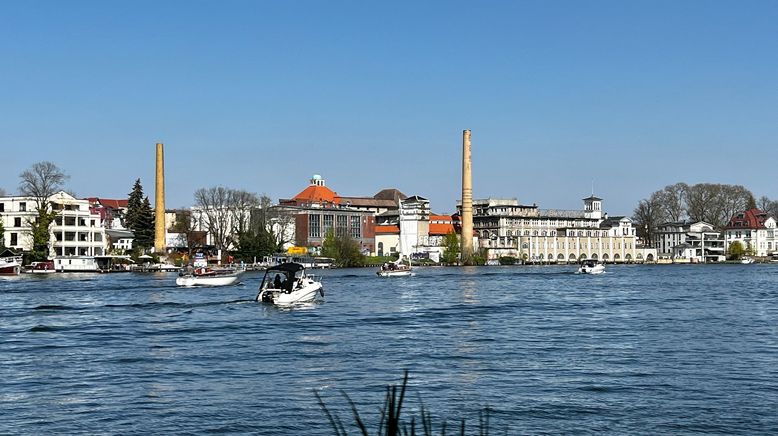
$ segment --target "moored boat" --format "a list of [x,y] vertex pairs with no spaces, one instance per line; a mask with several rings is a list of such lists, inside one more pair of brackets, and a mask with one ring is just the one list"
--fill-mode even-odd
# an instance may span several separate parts
[[55,267],[53,261],[40,261],[38,262],[33,262],[23,271],[26,273],[43,274],[47,274],[56,272]]
[[4,252],[0,253],[0,275],[11,276],[15,275],[19,275],[21,271],[22,261],[22,256],[7,249]]
[[751,257],[744,257],[740,259],[740,263],[743,264],[751,264],[755,262],[755,260]]
[[195,269],[189,273],[181,273],[176,279],[176,284],[179,286],[191,287],[196,286],[226,286],[238,283],[243,272],[232,269],[215,269],[202,267]]
[[287,305],[314,301],[320,297],[325,297],[321,281],[310,275],[306,274],[304,265],[297,263],[284,263],[267,269],[258,290],[256,301],[272,303],[278,305]]

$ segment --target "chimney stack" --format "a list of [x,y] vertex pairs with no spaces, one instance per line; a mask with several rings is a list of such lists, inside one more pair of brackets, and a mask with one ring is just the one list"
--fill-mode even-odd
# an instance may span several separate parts
[[156,143],[156,175],[155,210],[155,237],[154,241],[155,253],[165,253],[166,246],[165,229],[165,203],[164,180],[164,147],[162,143]]
[[473,221],[472,198],[472,181],[471,140],[471,130],[463,130],[463,150],[462,173],[462,223],[461,230],[462,260],[463,264],[468,265],[472,262],[473,250]]

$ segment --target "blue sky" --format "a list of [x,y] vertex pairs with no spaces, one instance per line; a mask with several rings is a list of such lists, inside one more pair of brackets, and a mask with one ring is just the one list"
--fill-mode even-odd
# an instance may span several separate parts
[[743,184],[757,195],[777,199],[776,168],[778,157],[778,2],[668,1],[591,1],[422,2],[304,1],[3,2],[0,6],[0,146],[3,150],[0,187],[15,192],[19,172],[40,160],[52,160],[72,176],[67,186],[80,196],[125,197],[138,176],[153,200],[154,143],[166,143],[167,207],[189,206],[196,188],[222,185],[287,198],[304,189],[312,173],[322,174],[331,188],[343,195],[371,195],[386,186],[429,197],[435,212],[452,212],[459,194],[462,129],[473,129],[474,197],[516,197],[523,203],[563,209],[579,208],[593,185],[609,214],[631,214],[638,201],[666,185],[680,181]]

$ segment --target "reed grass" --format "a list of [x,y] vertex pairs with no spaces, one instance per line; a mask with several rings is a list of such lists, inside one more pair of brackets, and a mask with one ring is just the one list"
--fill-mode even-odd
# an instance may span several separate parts
[[[417,423],[417,417],[412,416],[409,422],[403,421],[402,412],[406,394],[409,375],[408,370],[405,370],[401,387],[394,385],[387,386],[384,401],[380,411],[379,421],[376,432],[372,434],[379,436],[432,436],[436,434],[431,414],[419,396],[420,410],[420,416]],[[356,428],[362,436],[367,436],[371,435],[355,404],[345,391],[340,390],[341,394],[349,404],[352,414],[353,422],[347,427],[337,414],[333,414],[328,408],[318,392],[314,391],[316,398],[336,436],[348,436],[347,428]],[[479,421],[477,431],[478,436],[489,436],[491,409],[488,406],[479,411]],[[452,434],[466,436],[466,424],[465,419],[460,419]],[[448,428],[447,421],[443,420],[437,434],[446,436]]]

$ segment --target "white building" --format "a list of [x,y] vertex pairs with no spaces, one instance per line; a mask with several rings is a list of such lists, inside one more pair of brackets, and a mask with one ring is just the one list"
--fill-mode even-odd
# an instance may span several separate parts
[[602,199],[591,196],[584,199],[584,210],[559,210],[553,209],[541,210],[535,205],[520,205],[516,199],[493,199],[473,200],[474,228],[479,238],[478,247],[486,251],[488,259],[493,260],[503,256],[517,257],[530,262],[550,262],[559,263],[574,262],[584,258],[592,258],[607,262],[634,262],[655,261],[656,250],[638,247],[635,229],[629,217],[608,218],[602,209]]
[[653,242],[657,250],[658,255],[676,260],[685,260],[691,262],[715,262],[725,260],[725,244],[719,233],[711,224],[703,222],[683,222],[667,222],[658,226],[653,236]]
[[[62,256],[100,256],[106,254],[106,241],[104,229],[99,214],[90,209],[90,202],[85,199],[78,199],[63,191],[51,195],[48,200],[51,209],[56,215],[50,229],[49,257]],[[5,245],[16,250],[30,251],[33,247],[30,223],[34,220],[38,213],[35,199],[32,197],[16,196],[0,197],[0,217],[3,221]]]
[[775,218],[758,209],[750,209],[736,214],[731,219],[725,229],[725,237],[726,249],[728,253],[733,242],[738,241],[742,244],[748,254],[760,257],[765,257],[778,255],[778,231]]

